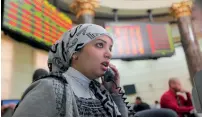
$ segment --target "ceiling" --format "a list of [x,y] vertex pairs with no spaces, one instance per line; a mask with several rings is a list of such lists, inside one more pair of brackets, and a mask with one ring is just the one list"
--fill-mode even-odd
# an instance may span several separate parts
[[[181,0],[99,0],[100,6],[100,7],[96,9],[96,12],[107,14],[109,14],[113,15],[112,9],[118,9],[118,15],[125,16],[130,16],[143,15],[147,15],[147,11],[148,9],[152,9],[152,13],[154,14],[158,14],[167,13],[169,12],[169,8],[171,7],[173,3],[177,3],[183,1]],[[66,7],[70,5],[71,4],[73,0],[58,0],[61,2],[65,3]]]
[[[130,20],[150,18],[148,16],[148,10],[151,9],[153,17],[165,17],[165,22],[171,22],[174,20],[169,14],[169,9],[172,5],[173,3],[177,3],[182,1],[184,0],[99,0],[100,6],[100,7],[95,9],[96,13],[95,18],[95,22],[102,21],[113,21],[114,19],[114,13],[111,11],[114,9],[118,9],[117,13],[119,18],[119,20]],[[70,13],[69,5],[74,1],[72,0],[49,0],[49,2],[55,6],[60,10],[64,12],[75,22],[77,21],[74,14],[71,11]]]

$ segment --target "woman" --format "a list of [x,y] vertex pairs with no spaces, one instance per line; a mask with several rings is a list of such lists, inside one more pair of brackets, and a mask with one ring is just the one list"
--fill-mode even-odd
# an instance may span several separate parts
[[[82,24],[73,28],[65,33],[60,40],[59,39],[55,45],[53,45],[49,53],[48,65],[51,72],[54,73],[60,72],[67,81],[67,83],[64,88],[64,83],[62,83],[57,80],[50,77],[45,79],[41,79],[35,82],[28,88],[23,96],[22,100],[16,110],[13,116],[80,116],[113,116],[111,117],[120,116],[128,116],[126,105],[114,84],[110,84],[113,86],[106,86],[111,83],[103,82],[103,85],[100,84],[95,80],[103,76],[109,67],[114,71],[115,75],[114,80],[118,86],[120,79],[118,71],[114,65],[110,64],[111,52],[112,47],[113,43],[113,37],[109,35],[105,29],[100,26],[93,24]],[[65,91],[65,95],[66,99],[63,99],[64,89]],[[107,88],[108,90],[104,89]]]

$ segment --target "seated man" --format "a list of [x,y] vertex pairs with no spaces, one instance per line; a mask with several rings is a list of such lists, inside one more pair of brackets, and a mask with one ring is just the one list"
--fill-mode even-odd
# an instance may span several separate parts
[[35,70],[33,74],[32,81],[33,82],[34,82],[40,79],[40,77],[47,75],[48,75],[48,72],[44,69],[40,68],[36,70]]
[[134,104],[133,110],[136,112],[142,111],[148,109],[150,109],[150,107],[147,103],[143,102],[141,98],[140,97],[136,97],[135,106]]
[[[160,103],[162,109],[163,108],[168,108],[173,110],[177,112],[178,116],[180,116],[180,117],[189,115],[190,111],[192,111],[194,109],[192,105],[191,97],[190,93],[186,91],[183,89],[182,89],[180,81],[176,78],[171,78],[169,81],[169,90],[167,91],[162,95]],[[179,92],[184,93],[185,93],[187,97],[187,99],[186,99],[181,95],[176,94]]]
[[173,111],[173,110],[161,108],[159,109],[150,109],[150,107],[147,103],[143,102],[142,101],[140,97],[137,97],[136,99],[135,106],[133,108],[135,112],[136,113],[132,116],[135,117],[175,117],[177,116],[176,112]]

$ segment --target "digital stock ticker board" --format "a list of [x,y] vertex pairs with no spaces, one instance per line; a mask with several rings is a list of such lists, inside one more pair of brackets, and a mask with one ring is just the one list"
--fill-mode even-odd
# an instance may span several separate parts
[[52,5],[46,0],[2,0],[4,1],[3,10],[3,27],[19,34],[27,37],[27,40],[33,40],[37,42],[37,43],[41,43],[47,46],[50,46],[58,40],[63,33],[72,27],[72,22],[70,18],[65,14],[59,11]]
[[113,50],[112,48],[112,58],[115,59],[130,59],[134,60],[139,59],[155,59],[161,57],[168,57],[173,55],[174,53],[174,47],[173,40],[171,34],[171,30],[169,24],[165,23],[151,23],[131,22],[110,22],[105,24],[105,28],[111,33],[115,36],[116,41],[115,39]]

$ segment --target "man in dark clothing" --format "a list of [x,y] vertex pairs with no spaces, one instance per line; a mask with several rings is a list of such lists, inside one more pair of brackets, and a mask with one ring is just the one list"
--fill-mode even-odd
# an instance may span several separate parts
[[[192,102],[191,101],[191,97],[190,93],[186,91],[183,89],[182,89],[180,81],[176,78],[171,78],[169,81],[169,90],[167,91],[162,95],[160,103],[162,109],[163,108],[168,108],[173,110],[177,112],[178,116],[183,117],[181,116],[185,116],[190,113],[191,110],[193,110]],[[185,93],[187,97],[187,99],[186,99],[181,95],[176,94],[179,92],[184,93]]]
[[39,80],[41,76],[44,76],[48,74],[48,73],[49,72],[44,69],[38,68],[40,69],[35,70],[33,74],[32,81],[33,82],[38,80],[38,78]]
[[134,104],[133,110],[136,112],[142,111],[148,109],[150,109],[150,107],[147,103],[143,102],[142,101],[141,97],[136,97],[135,106]]

